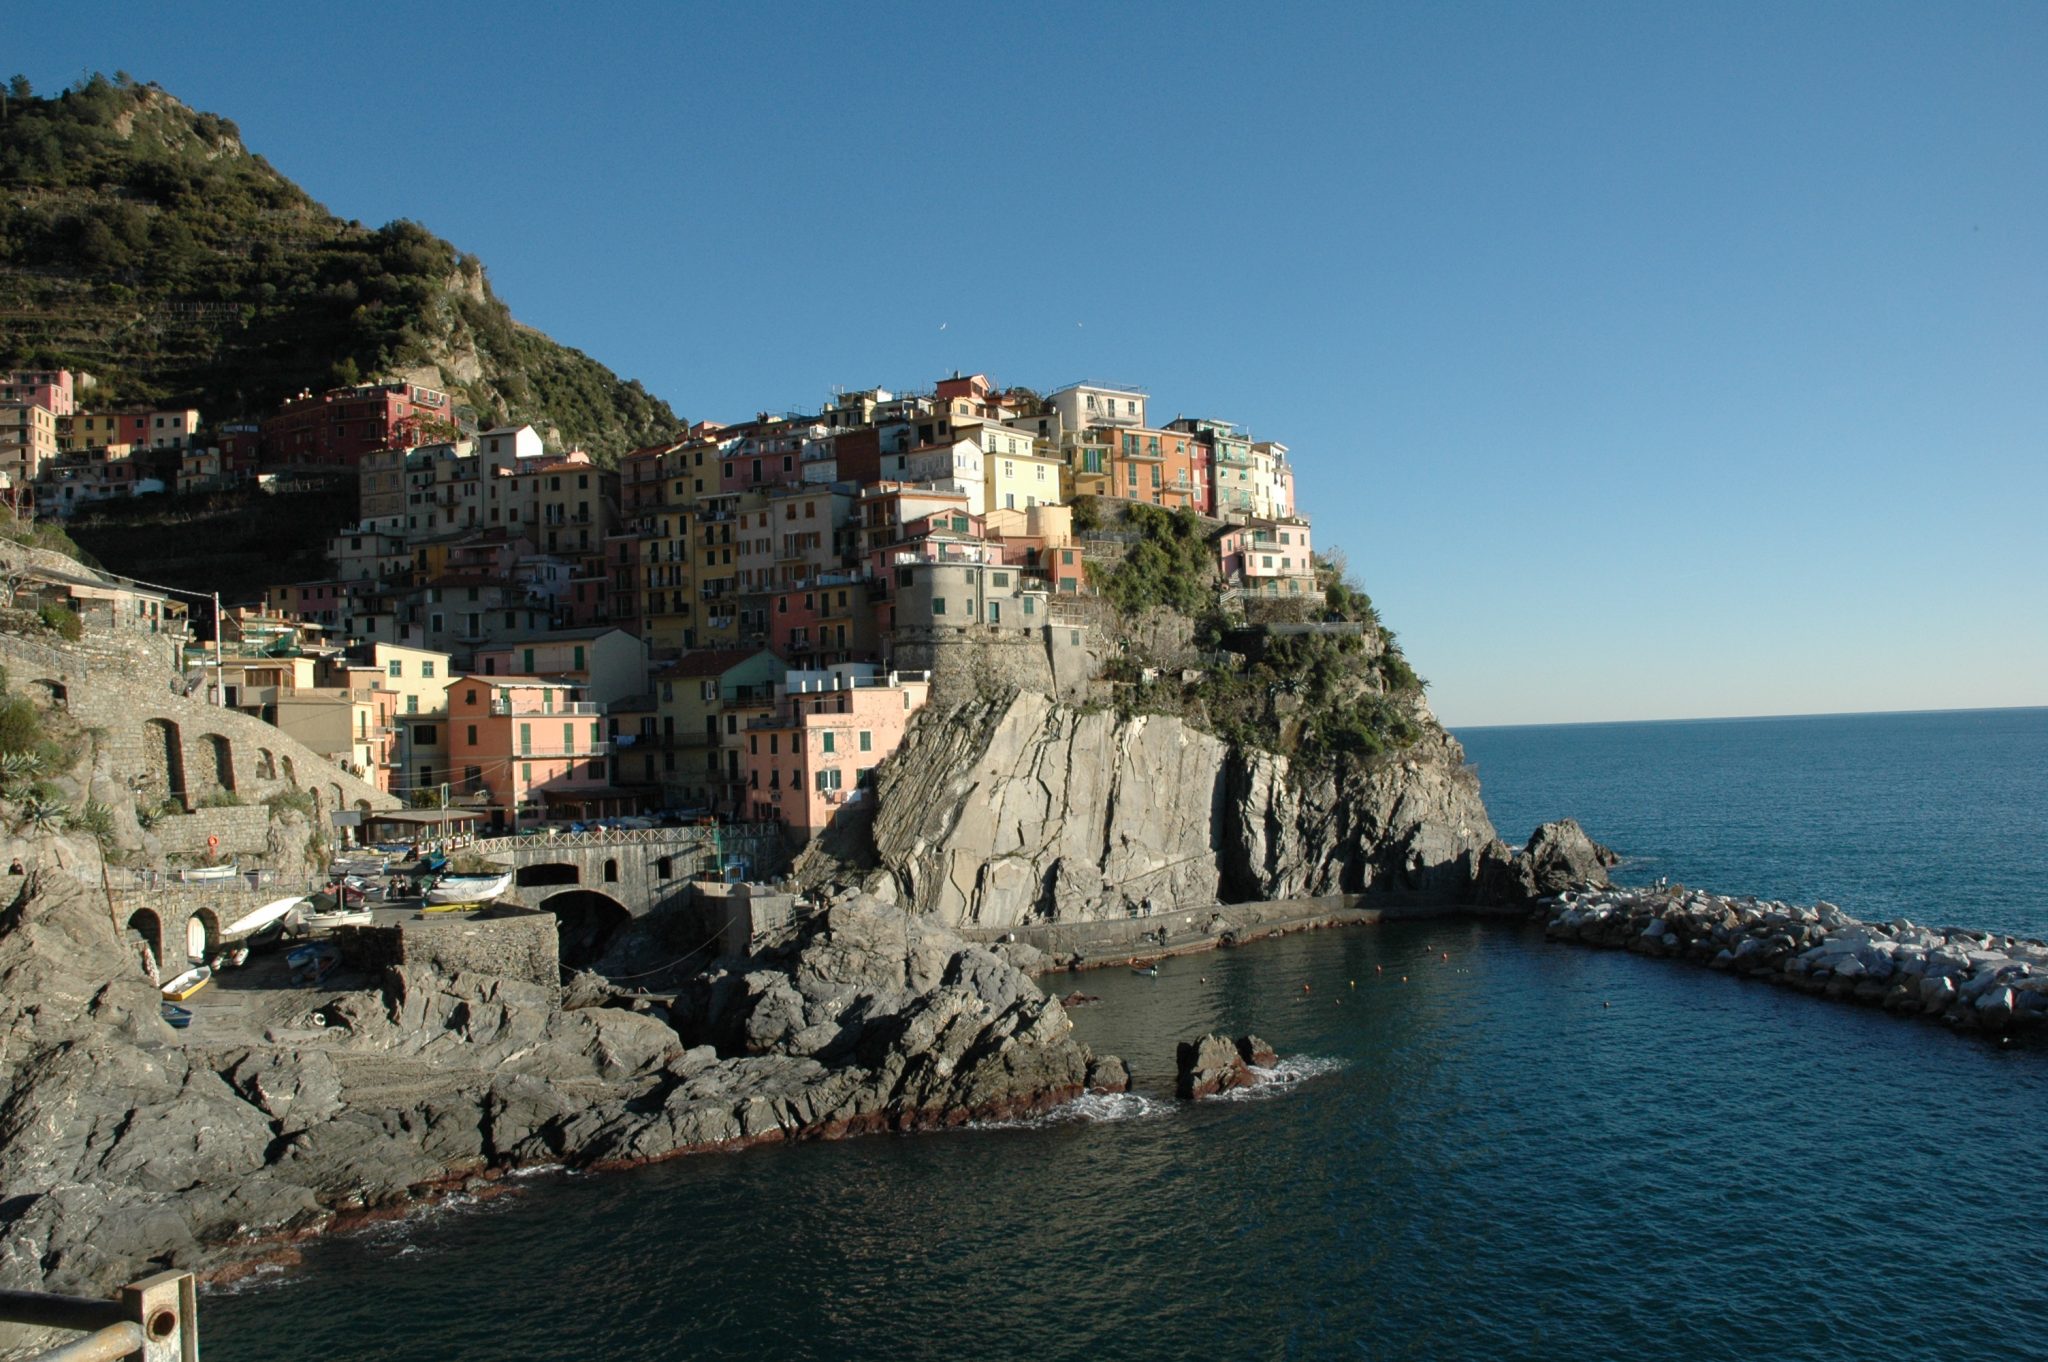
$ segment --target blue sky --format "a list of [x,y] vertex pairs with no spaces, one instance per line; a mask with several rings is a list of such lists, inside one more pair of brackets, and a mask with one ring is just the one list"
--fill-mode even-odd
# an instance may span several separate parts
[[1219,415],[1291,445],[1319,543],[1341,546],[1453,725],[2048,703],[2048,4],[912,6],[479,6],[95,6],[0,16],[0,65],[51,91],[90,69],[125,70],[238,122],[248,143],[345,218],[415,218],[483,259],[518,317],[642,380],[692,420],[816,406],[833,385],[919,387],[956,368],[1043,388],[1086,376],[1145,385],[1159,414]]

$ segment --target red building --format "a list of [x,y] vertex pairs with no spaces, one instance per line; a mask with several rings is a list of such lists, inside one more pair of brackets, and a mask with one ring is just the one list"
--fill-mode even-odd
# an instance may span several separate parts
[[332,390],[321,394],[304,394],[287,402],[262,422],[262,446],[266,464],[353,466],[365,455],[379,450],[424,442],[420,437],[440,434],[455,425],[454,407],[447,394],[417,385],[392,383]]

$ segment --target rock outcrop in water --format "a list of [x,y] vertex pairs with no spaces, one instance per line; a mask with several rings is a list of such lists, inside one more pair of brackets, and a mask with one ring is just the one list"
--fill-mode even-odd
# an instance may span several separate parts
[[1236,1089],[1254,1086],[1259,1081],[1254,1069],[1272,1069],[1278,1062],[1278,1056],[1270,1045],[1255,1035],[1241,1036],[1234,1041],[1220,1034],[1208,1034],[1194,1041],[1181,1042],[1177,1048],[1176,1094],[1183,1100],[1199,1100]]
[[[1160,906],[1306,897],[1338,892],[1403,894],[1450,902],[1472,899],[1501,885],[1510,856],[1497,839],[1457,742],[1435,727],[1399,756],[1310,767],[1269,752],[1234,747],[1178,718],[1078,709],[1028,691],[921,717],[904,748],[881,768],[866,881],[872,890],[944,923],[988,928],[1121,917],[1150,903]],[[814,855],[803,872],[820,881],[849,872]]]
[[257,1044],[212,1044],[199,1026],[179,1034],[159,1019],[159,998],[118,939],[104,905],[76,877],[34,875],[0,919],[0,1004],[7,1042],[0,1070],[0,1283],[99,1294],[157,1264],[212,1269],[353,1212],[372,1212],[507,1167],[532,1163],[613,1164],[662,1158],[691,1150],[940,1124],[1037,1110],[1099,1084],[1127,1082],[1123,1065],[1076,1042],[1064,1011],[999,954],[867,898],[848,898],[798,923],[761,955],[725,964],[669,1019],[618,1007],[558,1008],[552,990],[501,978],[391,970],[378,990],[283,996],[285,1010]]
[[1568,893],[1540,907],[1548,937],[1691,961],[1830,997],[1877,1005],[1899,1015],[1928,1017],[1961,1029],[1996,1033],[2048,1024],[2048,944],[1950,927],[1928,929],[1901,918],[1888,924],[1860,922],[1829,903],[1806,907],[1672,888]]

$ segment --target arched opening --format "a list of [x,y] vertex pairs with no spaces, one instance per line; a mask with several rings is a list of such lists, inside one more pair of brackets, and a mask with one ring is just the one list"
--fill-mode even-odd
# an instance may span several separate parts
[[339,811],[347,807],[341,787],[337,784],[330,783],[329,788],[329,809],[333,811]]
[[219,939],[219,925],[210,910],[200,910],[188,918],[186,925],[186,952],[189,959],[195,962],[202,962],[211,955]]
[[267,781],[275,780],[277,776],[275,755],[268,748],[258,748],[257,757],[256,774],[259,779]]
[[663,856],[656,859],[658,878],[665,880],[672,878],[673,874],[673,858],[668,856]]
[[541,908],[556,915],[561,964],[572,969],[587,968],[601,958],[617,932],[631,922],[631,915],[622,904],[603,894],[587,890],[576,890],[554,895],[542,901]]
[[68,701],[68,688],[61,682],[46,678],[39,678],[29,683],[34,690],[40,691],[47,704],[53,707],[64,707]]
[[545,863],[520,866],[515,873],[515,886],[522,887],[561,885],[575,885],[580,883],[580,872],[576,865],[568,863]]
[[366,814],[371,811],[371,803],[366,799],[358,799],[354,804],[354,808],[359,812]]
[[230,740],[220,734],[208,734],[205,738],[210,750],[213,781],[220,789],[232,792],[236,787],[232,747]]
[[160,717],[145,721],[145,740],[143,754],[145,787],[162,791],[165,798],[179,800],[189,812],[191,805],[187,796],[179,726],[174,722]]
[[281,758],[281,766],[284,778],[288,785],[294,789],[298,789],[298,784],[294,762],[288,754]]
[[618,882],[618,861],[613,858],[607,858],[604,863],[603,871],[605,883],[614,883]]
[[161,969],[163,949],[161,920],[155,911],[147,908],[140,908],[132,913],[125,924],[128,943],[144,973],[155,984],[163,983]]

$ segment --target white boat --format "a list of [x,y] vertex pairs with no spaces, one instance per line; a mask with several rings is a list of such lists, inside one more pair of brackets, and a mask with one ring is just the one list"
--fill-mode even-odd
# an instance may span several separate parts
[[234,863],[223,865],[191,867],[179,871],[179,880],[186,882],[219,882],[234,878],[238,873],[238,865]]
[[282,919],[295,907],[308,901],[302,896],[293,896],[268,903],[223,928],[223,935],[229,937],[250,933]]
[[510,871],[498,874],[445,874],[439,877],[425,895],[425,902],[434,905],[446,905],[491,902],[503,894],[510,888],[513,876]]
[[186,971],[163,985],[161,991],[163,998],[175,1002],[182,1002],[190,998],[208,984],[212,977],[212,971],[208,966],[200,965]]
[[309,929],[326,930],[347,926],[366,926],[374,923],[374,913],[366,907],[352,907],[339,906],[328,910],[311,909],[302,916],[303,925]]

